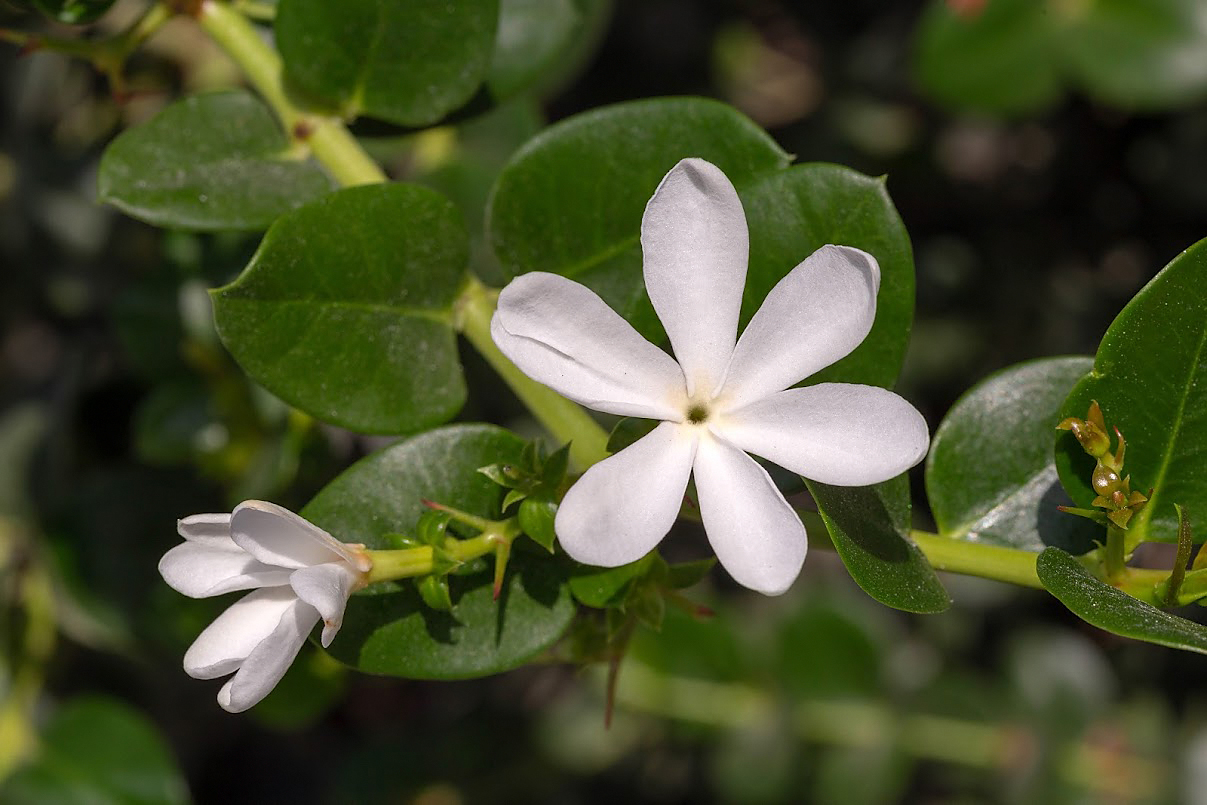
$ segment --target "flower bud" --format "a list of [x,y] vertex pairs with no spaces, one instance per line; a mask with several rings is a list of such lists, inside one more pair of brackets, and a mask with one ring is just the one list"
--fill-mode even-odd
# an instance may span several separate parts
[[1091,420],[1085,420],[1069,417],[1058,424],[1057,429],[1071,431],[1086,452],[1095,458],[1099,458],[1110,453],[1110,439],[1104,429]]

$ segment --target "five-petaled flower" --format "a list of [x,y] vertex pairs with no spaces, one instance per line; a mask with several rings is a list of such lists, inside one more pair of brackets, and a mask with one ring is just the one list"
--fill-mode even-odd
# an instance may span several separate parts
[[218,701],[225,710],[241,713],[261,700],[280,681],[320,617],[323,621],[322,644],[328,646],[339,630],[349,595],[364,584],[372,563],[361,545],[344,544],[299,516],[275,504],[252,500],[239,504],[231,514],[200,514],[179,520],[178,533],[187,541],[169,550],[159,562],[159,572],[170,586],[189,597],[202,598],[239,590],[255,590],[232,605],[198,636],[183,658],[185,671],[195,678],[210,679],[237,672],[219,691]]
[[828,244],[809,256],[775,285],[738,340],[737,329],[748,260],[748,234],[744,212],[735,189],[719,168],[701,159],[684,159],[667,174],[646,206],[641,228],[645,285],[678,361],[643,338],[591,290],[564,277],[538,271],[519,276],[501,292],[491,329],[495,344],[526,374],[574,401],[606,413],[663,420],[650,434],[587,470],[566,495],[554,520],[557,536],[570,557],[592,565],[615,566],[635,561],[655,547],[674,524],[690,477],[694,476],[703,525],[720,563],[740,584],[771,595],[784,592],[800,572],[807,546],[805,528],[764,469],[746,453],[758,455],[807,478],[833,485],[862,486],[890,479],[919,462],[928,449],[928,429],[921,415],[900,396],[879,387],[841,383],[789,387],[849,354],[868,335],[874,321],[880,276],[876,259],[861,250]]

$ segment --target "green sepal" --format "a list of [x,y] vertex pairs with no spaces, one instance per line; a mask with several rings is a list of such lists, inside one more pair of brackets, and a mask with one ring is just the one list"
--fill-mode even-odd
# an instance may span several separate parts
[[524,500],[528,496],[528,492],[524,490],[516,488],[517,489],[510,489],[503,499],[502,510],[507,511],[511,506],[520,501]]
[[698,583],[708,576],[717,561],[714,556],[710,558],[668,565],[666,579],[668,586],[676,590],[691,587]]
[[632,587],[623,607],[623,612],[633,617],[641,624],[655,631],[660,631],[666,611],[665,599],[660,589],[653,585],[645,584],[637,584]]
[[611,453],[616,453],[634,443],[651,432],[660,423],[656,420],[627,417],[616,423],[609,435],[606,448]]
[[544,460],[540,470],[540,479],[543,486],[549,489],[557,489],[564,479],[567,471],[568,466],[570,445],[567,443],[555,451]]
[[415,529],[415,539],[420,544],[438,548],[444,545],[448,537],[447,529],[451,519],[451,513],[444,511],[432,510],[421,515]]
[[452,610],[453,606],[450,594],[447,575],[441,575],[432,574],[424,577],[417,582],[418,591],[425,604],[435,610],[448,612]]
[[578,565],[570,577],[568,584],[572,596],[581,603],[589,607],[607,609],[620,606],[634,580],[644,576],[658,557],[656,553],[652,553],[634,562],[612,568],[602,568],[585,565]]
[[529,497],[521,502],[518,511],[518,522],[524,533],[548,551],[553,554],[556,537],[554,527],[554,522],[558,506],[553,500],[542,497]]

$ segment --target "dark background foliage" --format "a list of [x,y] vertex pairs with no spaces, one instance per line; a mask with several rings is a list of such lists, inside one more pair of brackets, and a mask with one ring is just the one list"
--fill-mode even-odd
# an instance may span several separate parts
[[[759,681],[792,703],[777,716],[713,724],[622,708],[606,733],[598,678],[561,665],[537,666],[478,682],[422,683],[349,675],[310,648],[271,700],[247,716],[228,716],[211,699],[217,685],[191,680],[178,670],[182,650],[222,603],[182,601],[159,581],[154,563],[175,541],[174,518],[262,495],[298,509],[340,469],[381,443],[298,419],[245,381],[213,337],[204,289],[226,282],[247,262],[257,236],[186,234],[155,229],[94,203],[97,160],[110,138],[181,92],[236,80],[184,21],[126,66],[127,97],[115,99],[105,78],[61,55],[0,46],[0,405],[2,512],[23,511],[35,535],[6,549],[4,642],[9,658],[20,658],[22,562],[49,562],[60,585],[59,641],[45,667],[45,712],[83,695],[112,695],[142,712],[162,733],[198,802],[816,801],[1064,801],[1067,761],[1051,747],[1106,737],[1116,759],[1164,755],[1165,773],[1140,799],[1170,797],[1191,756],[1177,749],[1201,727],[1201,658],[1109,637],[1077,622],[1045,594],[952,578],[956,607],[941,616],[902,616],[860,598],[833,557],[815,550],[793,594],[770,603],[736,595],[721,578],[705,594],[722,615],[709,625],[670,624],[663,640],[638,641],[638,656],[698,664],[687,676]],[[912,241],[917,265],[917,320],[899,389],[936,425],[962,391],[997,368],[1038,356],[1093,353],[1102,332],[1130,297],[1170,259],[1203,236],[1207,210],[1207,106],[1130,114],[1072,93],[1042,112],[1009,122],[965,115],[931,103],[912,79],[911,56],[923,3],[620,0],[596,50],[577,77],[541,104],[550,121],[615,101],[681,93],[717,97],[747,112],[801,161],[833,161],[887,180]],[[987,770],[950,762],[890,739],[917,712],[990,726],[1005,744]],[[792,706],[832,700],[871,702],[891,721],[871,721],[871,745],[793,729]],[[420,176],[473,203],[488,187],[489,171],[429,170],[413,143],[390,137],[373,144],[396,176]],[[472,396],[462,419],[512,422],[519,408],[496,393],[488,369],[466,354]],[[501,160],[531,125],[522,109],[466,135]],[[31,22],[0,5],[0,25]]]

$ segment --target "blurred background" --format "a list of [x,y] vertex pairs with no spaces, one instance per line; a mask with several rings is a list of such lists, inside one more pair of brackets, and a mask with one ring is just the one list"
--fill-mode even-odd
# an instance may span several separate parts
[[[277,691],[249,714],[230,716],[213,701],[219,684],[190,680],[179,668],[184,649],[228,601],[187,601],[160,582],[155,562],[176,540],[174,520],[258,496],[297,509],[344,467],[386,441],[352,435],[302,416],[247,381],[214,336],[206,290],[233,279],[256,247],[259,235],[173,233],[142,224],[94,201],[98,159],[109,140],[185,93],[237,84],[238,72],[191,22],[172,20],[122,70],[120,87],[83,60],[0,42],[0,629],[0,800],[15,802],[579,803],[614,802],[1207,802],[1206,665],[1198,656],[1127,641],[1086,627],[1045,594],[967,578],[944,579],[957,604],[940,616],[908,616],[880,607],[856,589],[833,554],[814,550],[794,590],[777,600],[737,591],[718,573],[691,595],[718,612],[704,623],[672,612],[661,635],[640,635],[622,672],[615,719],[605,730],[602,671],[547,663],[477,682],[425,683],[353,675],[309,645]],[[1108,36],[1085,44],[1041,28],[1056,19],[1072,32],[1089,2],[1029,2],[1043,17],[1008,16],[1019,2],[620,0],[583,29],[574,71],[538,98],[521,98],[460,125],[414,136],[363,131],[393,177],[432,184],[462,205],[473,228],[499,166],[545,122],[624,99],[685,94],[722,98],[752,117],[802,162],[828,161],[883,175],[914,243],[918,314],[899,390],[925,413],[933,429],[961,392],[994,370],[1031,357],[1094,353],[1101,334],[1132,295],[1175,255],[1207,234],[1207,33],[1190,24],[1164,40],[1142,22],[1118,29],[1149,43],[1151,59],[1129,62]],[[123,0],[88,32],[59,26],[0,1],[0,27],[79,36],[121,30],[143,5]],[[963,70],[946,58],[952,18],[980,18],[990,30]],[[460,418],[516,424],[517,404],[478,392]],[[471,389],[494,390],[490,370],[466,352]],[[474,259],[484,279],[499,276],[481,242]],[[1203,16],[1197,1],[1161,5]],[[1104,75],[1122,60],[1131,78]]]

